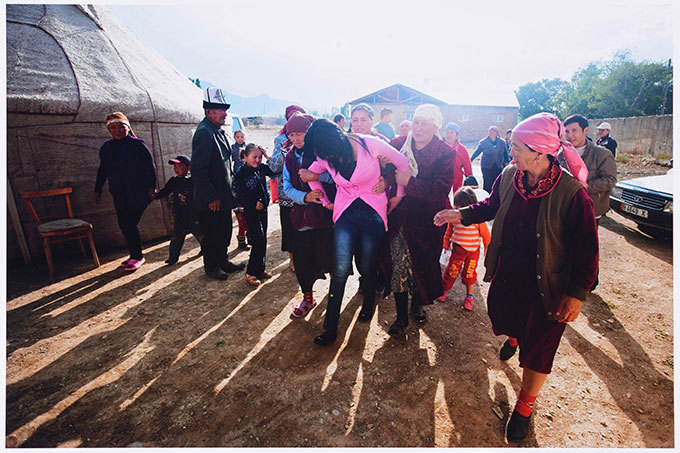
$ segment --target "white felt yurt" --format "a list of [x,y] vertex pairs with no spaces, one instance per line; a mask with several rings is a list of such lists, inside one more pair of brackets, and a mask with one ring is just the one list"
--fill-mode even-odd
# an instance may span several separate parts
[[[110,136],[105,128],[105,118],[111,112],[120,111],[128,115],[136,135],[145,141],[155,160],[159,189],[174,173],[166,161],[180,153],[190,155],[192,134],[203,115],[201,90],[100,5],[6,5],[7,87],[7,129],[8,223],[7,252],[9,261],[21,257],[22,235],[26,238],[31,255],[38,257],[43,253],[33,222],[21,203],[20,192],[73,187],[72,202],[77,217],[94,224],[96,247],[121,246],[125,244],[118,227],[112,200],[106,184],[100,206],[93,203],[92,196],[99,161],[98,150]],[[145,212],[140,223],[141,238],[145,241],[170,234],[172,217],[167,203],[154,201]]]

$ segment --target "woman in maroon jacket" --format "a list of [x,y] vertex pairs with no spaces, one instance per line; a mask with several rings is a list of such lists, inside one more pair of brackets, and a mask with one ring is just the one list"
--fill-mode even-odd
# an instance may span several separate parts
[[[587,168],[571,144],[559,140],[565,128],[555,114],[541,113],[522,121],[513,129],[511,155],[514,160],[494,183],[490,197],[476,204],[459,210],[443,210],[434,217],[435,226],[460,219],[463,226],[494,219],[492,236],[485,259],[486,274],[483,280],[491,282],[487,299],[488,311],[495,334],[510,336],[503,349],[519,347],[519,361],[523,371],[521,388],[516,405],[507,427],[507,440],[518,441],[526,437],[534,402],[548,375],[567,322],[575,320],[595,280],[598,260],[598,241],[592,201],[586,192]],[[561,149],[572,175],[562,169],[556,157]]]
[[415,110],[411,131],[405,136],[396,137],[389,143],[408,158],[410,172],[396,172],[396,182],[405,187],[405,196],[388,217],[388,231],[386,249],[381,258],[380,265],[387,293],[393,291],[395,295],[397,318],[387,333],[394,336],[402,334],[408,323],[408,295],[411,294],[411,314],[415,322],[425,322],[426,316],[422,306],[430,304],[443,293],[441,271],[438,263],[445,227],[432,225],[431,219],[438,210],[446,209],[449,191],[453,183],[455,156],[453,149],[435,135],[441,127],[442,117],[439,108],[431,104],[423,104]]

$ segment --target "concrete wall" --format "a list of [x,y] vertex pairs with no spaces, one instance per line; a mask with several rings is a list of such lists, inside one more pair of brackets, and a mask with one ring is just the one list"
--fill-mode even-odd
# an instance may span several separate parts
[[673,115],[660,115],[657,116],[593,119],[589,120],[589,136],[596,141],[598,137],[597,128],[603,121],[609,122],[612,127],[610,134],[618,143],[617,152],[642,154],[656,157],[661,156],[673,156],[673,142],[672,138],[673,132],[672,123]]
[[[504,138],[505,131],[515,126],[518,118],[518,107],[488,106],[445,105],[440,106],[442,114],[444,127],[448,122],[454,122],[461,126],[461,140],[468,142],[477,142],[487,136],[488,128],[495,124],[501,131],[501,137]],[[391,122],[397,134],[399,125],[404,119],[411,119],[417,105],[402,104],[398,105],[381,103],[382,104],[370,104],[374,111],[374,123],[378,122],[380,118],[380,111],[384,108],[389,108],[393,113]],[[492,119],[497,115],[503,115],[503,122],[497,122]],[[466,115],[467,120],[462,120],[460,115]]]

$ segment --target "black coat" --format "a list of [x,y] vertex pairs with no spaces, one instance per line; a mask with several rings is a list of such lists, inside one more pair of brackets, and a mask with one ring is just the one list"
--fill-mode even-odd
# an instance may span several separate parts
[[198,210],[207,210],[209,203],[220,199],[221,205],[220,210],[227,210],[236,207],[236,201],[232,191],[233,176],[231,153],[231,148],[223,131],[206,118],[199,123],[192,140],[191,171],[194,184],[194,197],[195,205]]
[[156,174],[152,156],[142,139],[128,136],[122,140],[110,139],[103,144],[99,151],[100,161],[94,190],[97,194],[102,192],[104,183],[108,180],[110,192],[113,198],[115,210],[131,210],[145,208],[150,202],[149,189],[156,189]]

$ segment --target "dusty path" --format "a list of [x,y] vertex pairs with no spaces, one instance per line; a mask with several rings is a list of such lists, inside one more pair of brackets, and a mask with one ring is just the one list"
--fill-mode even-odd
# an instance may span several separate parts
[[[410,326],[404,341],[390,340],[385,330],[395,317],[393,299],[382,300],[371,324],[356,324],[360,302],[356,277],[351,277],[339,326],[343,335],[331,348],[318,348],[311,340],[321,329],[326,299],[302,321],[288,316],[300,295],[294,275],[288,270],[287,256],[279,251],[278,205],[270,207],[270,245],[267,262],[274,279],[252,291],[240,273],[221,283],[204,277],[195,240],[189,238],[178,265],[165,267],[168,240],[145,245],[148,263],[132,275],[115,267],[125,257],[122,250],[102,254],[103,267],[91,271],[89,261],[57,254],[57,283],[42,287],[47,272],[40,262],[32,267],[12,267],[8,273],[7,327],[6,446],[41,447],[328,446],[505,447],[504,426],[519,387],[521,373],[516,357],[504,364],[496,358],[503,339],[493,336],[485,309],[486,283],[479,284],[473,313],[462,310],[463,286],[457,282],[446,303],[437,303],[428,309],[429,321],[421,327]],[[672,243],[651,240],[634,229],[633,223],[611,213],[601,224],[601,283],[584,307],[582,315],[567,328],[553,371],[539,400],[526,447],[674,447],[673,389]],[[329,281],[317,282],[316,295],[323,298]],[[247,252],[232,255],[236,262],[247,260]]]

